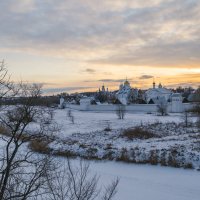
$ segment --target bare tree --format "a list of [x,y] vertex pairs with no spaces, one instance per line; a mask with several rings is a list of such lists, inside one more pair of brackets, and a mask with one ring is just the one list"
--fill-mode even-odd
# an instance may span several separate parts
[[26,98],[22,105],[17,105],[6,110],[1,114],[0,119],[1,126],[7,131],[1,134],[5,134],[1,138],[4,144],[1,154],[0,161],[1,164],[0,169],[0,200],[18,199],[19,200],[26,199],[30,199],[34,197],[39,191],[45,183],[44,173],[48,170],[50,161],[48,156],[40,156],[36,155],[30,150],[26,148],[26,142],[37,138],[43,139],[44,133],[42,129],[39,129],[37,133],[33,134],[27,133],[28,129],[27,129],[30,124],[45,118],[46,112],[38,107],[32,106],[33,102],[36,98],[40,96],[41,92],[39,85],[30,85],[18,84],[18,97],[22,96]]
[[44,195],[45,199],[54,200],[96,200],[94,199],[111,200],[115,196],[119,180],[117,179],[111,183],[112,184],[106,187],[105,188],[104,192],[98,187],[98,183],[99,177],[96,176],[98,175],[91,175],[89,169],[89,164],[82,161],[81,160],[78,167],[72,167],[71,161],[67,160],[67,166],[56,172],[55,172],[52,177],[52,174],[48,174],[46,175],[48,184],[49,191],[48,195]]
[[119,119],[123,120],[125,116],[126,112],[126,109],[124,105],[118,104],[120,105],[117,105],[116,111],[116,115],[117,115]]
[[74,121],[74,116],[71,110],[68,110],[67,114],[67,118],[72,122],[72,124],[76,123]]
[[[66,169],[58,171],[54,173],[55,167],[52,168],[53,164],[49,156],[50,155],[39,155],[26,148],[24,144],[29,141],[34,140],[39,138],[41,140],[45,139],[46,131],[48,130],[48,135],[50,129],[43,128],[49,124],[41,123],[42,121],[46,122],[45,117],[49,117],[47,112],[44,110],[32,105],[32,98],[36,98],[40,93],[38,88],[34,86],[21,86],[23,95],[26,93],[27,97],[26,104],[18,105],[10,110],[8,109],[0,118],[1,124],[8,132],[0,138],[5,142],[5,147],[1,158],[0,177],[0,200],[11,200],[40,199],[42,198],[52,200],[62,200],[67,199],[72,200],[84,200],[97,199],[98,193],[98,177],[96,176],[90,177],[89,172],[89,165],[85,165],[81,163],[80,167],[76,169],[73,169],[69,161]],[[103,199],[106,200],[110,200],[114,196],[118,182],[118,180],[106,188],[106,193]],[[27,126],[36,121],[41,127],[38,131],[38,133],[32,134],[27,133]],[[32,87],[35,87],[34,91]],[[30,89],[28,93],[28,88]]]
[[[23,103],[8,107],[4,110],[1,110],[0,117],[1,136],[0,141],[1,146],[0,151],[0,200],[24,200],[28,199],[32,200],[43,199],[41,198],[52,200],[73,199],[86,200],[95,199],[98,191],[97,187],[98,179],[95,175],[92,179],[89,175],[89,167],[87,166],[81,165],[79,169],[73,169],[68,161],[67,170],[54,172],[55,168],[55,165],[50,154],[38,154],[29,148],[28,147],[27,143],[33,141],[45,141],[54,128],[51,123],[46,123],[47,119],[53,119],[53,115],[44,108],[35,106],[35,100],[41,96],[41,85],[32,84],[34,85],[20,83],[13,89],[9,89],[3,93],[4,98],[9,92],[11,97],[12,90],[17,99],[23,97]],[[104,200],[109,200],[114,196],[118,182],[118,180],[111,184],[107,189],[109,199],[105,196]],[[34,123],[38,124],[37,130],[33,132],[30,131],[29,126]],[[5,79],[6,75],[2,77]],[[2,86],[4,83],[2,80]],[[9,85],[9,80],[7,86]],[[67,172],[65,177],[65,172]]]
[[190,111],[189,110],[185,110],[183,113],[182,118],[186,128],[187,127],[188,127],[191,122],[190,119]]
[[191,111],[197,118],[197,123],[196,121],[197,127],[199,127],[200,129],[200,86],[195,92],[193,95],[193,100],[195,103],[194,107],[191,109]]
[[[195,112],[197,116],[197,120],[196,123],[198,128],[200,129],[200,103],[199,101],[196,105],[195,109],[194,113]],[[200,89],[199,90],[200,92]]]
[[196,124],[199,129],[200,127],[200,102],[198,102],[193,110],[194,113],[196,114],[197,118]]
[[167,102],[163,100],[160,100],[157,105],[157,112],[162,115],[162,116],[167,115]]
[[10,75],[9,77],[8,72],[5,66],[5,62],[4,61],[0,61],[0,99],[9,95],[10,96],[14,94],[15,94],[14,91],[13,83],[10,80]]
[[46,116],[44,119],[41,120],[46,124],[51,124],[53,122],[55,114],[55,112],[54,108],[48,107],[45,108]]
[[103,195],[102,200],[109,200],[114,199],[112,198],[116,195],[117,191],[117,188],[119,181],[118,177],[116,180],[111,183],[111,185],[109,185],[109,186],[105,188],[105,191]]

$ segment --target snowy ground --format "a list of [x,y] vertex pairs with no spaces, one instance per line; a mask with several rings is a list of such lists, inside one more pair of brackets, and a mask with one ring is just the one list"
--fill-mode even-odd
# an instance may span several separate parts
[[129,113],[127,113],[124,120],[119,120],[116,115],[116,113],[110,112],[83,112],[74,110],[73,109],[72,114],[74,117],[75,124],[72,124],[68,117],[67,116],[67,109],[63,109],[65,110],[56,110],[55,113],[55,118],[56,122],[60,125],[61,129],[59,136],[63,138],[74,133],[86,133],[103,130],[107,125],[108,124],[110,124],[111,128],[116,130],[117,129],[132,127],[142,123],[144,124],[147,123],[153,123],[158,121],[163,122],[180,122],[181,118],[180,119],[180,114],[171,114],[168,116],[163,117],[157,116],[153,114]]
[[[199,200],[200,194],[200,172],[193,170],[177,169],[168,167],[164,167],[147,165],[141,165],[129,164],[120,162],[108,161],[84,161],[90,163],[90,171],[91,175],[96,174],[100,176],[99,183],[102,187],[109,185],[110,183],[118,177],[120,180],[118,187],[117,194],[113,200]],[[55,158],[56,163],[58,163],[63,167],[66,163],[66,158]],[[79,166],[79,159],[71,159],[72,166]],[[4,146],[0,139],[0,149]],[[24,152],[26,148],[26,144],[21,150]]]
[[[158,116],[155,114],[127,113],[124,120],[118,120],[116,113],[110,112],[84,112],[72,110],[71,114],[74,118],[74,123],[71,122],[68,116],[68,109],[61,110],[57,109],[55,113],[53,121],[61,128],[54,136],[54,138],[51,142],[47,144],[47,148],[54,152],[56,155],[75,156],[79,156],[90,159],[98,159],[117,160],[136,163],[145,163],[158,164],[177,167],[192,168],[200,169],[200,131],[194,126],[187,128],[179,123],[183,120],[180,114],[171,114],[167,116]],[[143,129],[149,130],[156,135],[150,138],[145,139],[141,138],[135,138],[131,140],[123,136],[124,129],[139,126]],[[32,124],[28,132],[35,131],[36,124]],[[112,129],[109,132],[104,130],[108,125]],[[195,118],[189,119],[195,121]]]
[[[148,165],[138,165],[112,161],[86,161],[91,163],[90,168],[92,173],[96,173],[101,176],[100,181],[101,185],[107,185],[112,180],[119,176],[120,180],[117,194],[115,200],[200,200],[200,172],[195,170],[177,169],[169,167],[154,166]],[[75,118],[75,124],[72,124],[67,117],[67,110],[56,110],[55,115],[55,120],[61,128],[60,132],[57,135],[60,141],[71,138],[73,133],[77,138],[82,139],[82,138],[78,136],[83,136],[83,140],[98,142],[100,138],[105,136],[97,134],[106,133],[101,130],[107,127],[108,122],[112,129],[110,136],[113,134],[118,133],[120,129],[131,127],[142,124],[158,122],[159,121],[165,123],[170,122],[174,122],[178,123],[182,120],[179,114],[171,114],[165,117],[155,116],[155,115],[127,113],[125,120],[118,120],[115,113],[100,113],[73,111],[72,113]],[[169,144],[174,144],[189,145],[193,143],[192,139],[198,139],[193,137],[196,133],[185,135],[185,133],[180,137],[173,132],[174,136],[166,135],[167,142],[159,138],[152,138],[148,141],[132,141],[137,145],[145,146],[149,146],[155,147],[157,142],[159,148],[169,147]],[[121,146],[120,141],[116,141],[114,145],[122,147],[124,144],[127,147],[133,145],[129,140],[126,144],[126,140],[122,139],[122,146]],[[57,158],[62,165],[65,161],[65,158]],[[36,127],[34,123],[29,129],[33,131]],[[72,161],[73,164],[77,165],[78,163],[77,159]],[[89,135],[91,135],[91,140],[87,140]]]

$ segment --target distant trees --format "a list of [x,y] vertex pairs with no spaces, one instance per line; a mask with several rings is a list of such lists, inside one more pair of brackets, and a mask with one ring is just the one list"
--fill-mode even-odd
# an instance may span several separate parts
[[10,96],[12,97],[17,91],[14,90],[13,84],[10,80],[10,75],[9,77],[8,72],[5,66],[5,62],[4,61],[0,61],[0,100],[4,97]]
[[191,95],[191,100],[192,102],[196,102],[198,105],[200,102],[200,85],[195,92]]
[[108,102],[108,96],[106,92],[98,92],[95,97],[96,100],[102,103]]

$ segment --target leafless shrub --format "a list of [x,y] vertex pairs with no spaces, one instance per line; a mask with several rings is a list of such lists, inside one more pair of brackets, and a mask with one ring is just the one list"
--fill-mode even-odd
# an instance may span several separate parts
[[196,102],[194,107],[190,110],[192,114],[193,113],[197,118],[197,120],[196,124],[199,129],[200,129],[200,86],[196,91],[194,95],[195,97],[194,98],[195,102]]
[[8,74],[8,70],[6,69],[4,60],[2,61],[0,61],[0,99],[2,99],[4,97],[11,96],[15,95],[16,91],[15,91],[13,83],[10,80],[10,76]]
[[174,147],[175,148],[171,148],[168,156],[168,166],[176,167],[177,168],[181,166],[180,163],[177,158],[178,153],[178,149]]
[[109,132],[112,130],[111,127],[110,123],[108,121],[106,125],[106,126],[104,130],[104,131]]
[[1,124],[0,127],[0,135],[9,136],[10,136],[10,133],[6,127]]
[[102,158],[108,160],[113,160],[114,158],[114,152],[111,148],[110,150],[107,150],[103,156]]
[[125,116],[126,112],[126,109],[124,105],[118,104],[120,105],[117,105],[116,111],[116,115],[117,115],[119,119],[123,120]]
[[167,103],[164,101],[160,101],[157,105],[157,111],[160,115],[161,113],[161,116],[167,115]]
[[[98,194],[98,176],[89,177],[89,166],[82,165],[77,169],[73,169],[70,163],[68,161],[67,171],[64,171],[53,173],[56,168],[48,151],[48,142],[49,135],[52,136],[52,131],[56,131],[57,126],[46,123],[46,119],[53,118],[51,114],[47,112],[44,108],[35,106],[34,102],[41,94],[41,86],[34,84],[33,85],[20,83],[16,87],[17,97],[25,97],[23,103],[18,105],[13,106],[3,112],[0,116],[1,130],[3,134],[0,139],[3,144],[0,150],[0,200],[24,200],[28,199],[33,200],[41,199],[52,200],[73,200],[85,200],[96,199]],[[104,200],[111,200],[115,193],[118,182],[117,180],[106,188],[106,194],[101,198]],[[29,134],[26,132],[29,125],[36,122],[39,124],[39,128],[35,134]],[[1,74],[4,70],[3,65],[0,65],[0,81],[3,86],[6,74]],[[7,90],[1,94],[4,95],[8,94],[11,90]],[[46,153],[42,155],[36,154],[35,151]],[[25,143],[29,141],[30,143],[30,150]]]
[[72,124],[76,123],[74,121],[74,115],[73,115],[71,110],[68,110],[67,114],[67,118],[71,121]]
[[128,155],[128,150],[126,148],[122,148],[120,154],[120,155],[117,159],[118,161],[129,162],[130,162],[130,159]]
[[109,200],[114,199],[112,198],[116,195],[117,191],[118,190],[116,190],[119,183],[119,179],[117,179],[111,183],[112,184],[105,188],[104,196],[103,194],[102,200]]
[[48,154],[50,153],[50,150],[48,146],[49,143],[48,140],[46,140],[43,138],[44,139],[40,138],[41,139],[37,138],[36,139],[32,139],[29,143],[29,148],[34,152],[36,152]]
[[147,139],[155,137],[159,137],[157,135],[147,130],[143,129],[140,127],[134,127],[136,128],[132,128],[124,130],[122,134],[121,133],[121,137],[125,137],[129,139],[129,140],[138,139]]
[[194,168],[192,163],[188,163],[183,167],[186,169],[193,169]]
[[[40,96],[40,87],[35,85],[26,85],[21,83],[17,86],[18,90],[17,96],[21,95],[27,97],[25,103],[8,108],[5,112],[1,114],[0,118],[0,122],[6,130],[8,130],[9,135],[6,137],[2,136],[1,139],[5,144],[0,157],[1,164],[0,171],[0,200],[17,199],[19,200],[24,199],[31,199],[33,196],[36,197],[36,193],[39,194],[45,182],[45,180],[43,176],[45,171],[48,171],[50,160],[48,156],[39,156],[35,155],[33,151],[29,150],[23,151],[21,150],[26,147],[24,144],[28,141],[32,139],[32,135],[27,135],[26,130],[29,124],[38,120],[45,117],[43,109],[33,106],[32,105],[33,100]],[[41,128],[35,136],[35,137],[40,136],[44,133]]]
[[152,150],[151,149],[150,154],[149,160],[150,164],[155,165],[159,164],[158,163],[158,159],[159,157],[156,150]]
[[44,120],[43,118],[43,122],[45,120],[44,124],[51,124],[53,122],[55,114],[55,112],[54,108],[48,107],[46,108],[44,108],[46,113],[46,116]]
[[91,175],[89,169],[89,164],[87,164],[82,161],[81,160],[78,167],[72,167],[71,161],[67,160],[67,166],[65,166],[61,171],[61,169],[53,174],[46,174],[49,192],[47,196],[46,194],[46,199],[57,200],[94,200],[96,199],[109,200],[113,199],[114,195],[116,194],[117,186],[119,182],[119,179],[117,179],[111,183],[112,184],[106,187],[105,188],[105,192],[101,191],[98,184],[99,178],[97,175]]
[[167,166],[166,155],[166,150],[162,149],[164,150],[161,150],[160,158],[160,162],[161,166]]
[[66,151],[57,150],[59,151],[54,151],[53,154],[54,155],[63,157],[68,158],[74,158],[78,156],[77,154],[69,150],[64,150]]
[[186,128],[190,125],[191,125],[191,120],[190,119],[191,115],[190,117],[190,111],[189,110],[185,110],[183,113],[182,118]]

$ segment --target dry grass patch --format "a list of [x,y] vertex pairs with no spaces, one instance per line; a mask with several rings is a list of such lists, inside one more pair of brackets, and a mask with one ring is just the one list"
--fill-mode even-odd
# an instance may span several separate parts
[[121,137],[124,137],[130,140],[137,139],[146,139],[158,137],[157,135],[147,130],[143,129],[139,127],[134,127],[136,128],[132,128],[124,130],[122,134],[121,133]]
[[78,155],[70,151],[57,151],[53,153],[54,155],[63,157],[67,157],[68,158],[73,157],[74,158],[78,156]]
[[29,144],[29,148],[33,151],[41,153],[49,153],[50,151],[50,150],[49,146],[48,146],[50,142],[46,140],[41,140],[41,138],[39,139],[35,139],[31,140]]
[[9,130],[5,127],[1,125],[0,126],[0,134],[6,136],[10,136],[10,134]]

